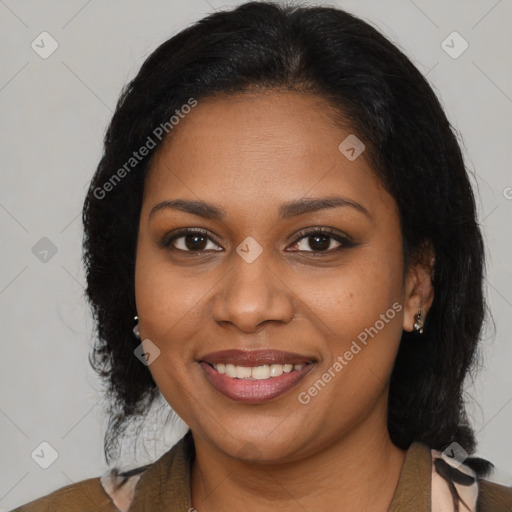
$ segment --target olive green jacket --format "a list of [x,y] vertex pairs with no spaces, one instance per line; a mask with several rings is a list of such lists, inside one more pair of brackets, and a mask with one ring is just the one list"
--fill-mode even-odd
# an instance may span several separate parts
[[[124,477],[111,472],[100,477],[88,479],[62,488],[48,495],[17,508],[11,512],[117,512],[121,511],[138,512],[191,512],[190,481],[190,470],[194,455],[193,439],[190,430],[174,447],[152,464],[127,473]],[[408,450],[389,512],[450,512],[455,509],[450,488],[455,489],[463,501],[459,505],[459,512],[468,511],[462,503],[468,504],[470,510],[476,512],[512,512],[512,488],[474,478],[474,473],[464,465],[456,466],[446,464],[439,453],[420,443],[413,443]],[[121,485],[115,490],[116,484]]]

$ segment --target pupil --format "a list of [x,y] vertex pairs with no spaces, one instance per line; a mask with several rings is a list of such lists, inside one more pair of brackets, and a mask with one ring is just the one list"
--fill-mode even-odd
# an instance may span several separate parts
[[[317,250],[328,249],[329,245],[329,236],[325,235],[313,235],[309,237],[310,243],[310,247],[315,250]],[[320,239],[320,244],[316,246],[316,249],[313,245],[319,241]],[[314,241],[312,245],[311,240],[315,240]]]
[[[197,250],[202,250],[205,243],[205,237],[202,235],[187,235],[185,238],[185,244],[187,248],[188,249],[192,251]],[[192,239],[192,243],[188,243]],[[199,246],[197,245],[199,242]]]

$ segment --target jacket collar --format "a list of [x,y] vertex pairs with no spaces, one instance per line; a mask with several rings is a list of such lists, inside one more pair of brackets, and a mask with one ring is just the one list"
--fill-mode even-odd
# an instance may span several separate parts
[[[191,508],[190,481],[191,466],[195,453],[191,430],[171,449],[154,462],[142,475],[137,485],[130,512],[178,511],[177,510],[187,511]],[[431,512],[431,478],[432,464],[431,453],[428,447],[418,442],[414,442],[408,449],[400,475],[398,484],[388,512],[401,512],[405,510],[413,510],[417,512]]]
[[418,442],[413,442],[409,448],[401,471],[398,484],[388,512],[401,512],[405,510],[413,510],[416,512],[431,512],[431,484],[432,462],[430,449],[425,445]]
[[169,511],[188,511],[191,507],[190,482],[191,464],[195,455],[194,444],[190,429],[181,440],[152,464],[142,475],[136,487],[133,501],[130,507],[130,512],[153,512],[157,510],[162,512]]

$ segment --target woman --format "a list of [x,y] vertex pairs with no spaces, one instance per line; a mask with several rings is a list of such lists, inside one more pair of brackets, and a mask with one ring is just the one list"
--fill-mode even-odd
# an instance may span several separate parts
[[191,430],[155,463],[123,473],[116,468],[109,474],[72,485],[15,510],[22,512],[45,510],[215,511],[234,510],[366,510],[379,511],[512,510],[512,490],[485,480],[492,464],[469,456],[475,451],[475,437],[464,412],[463,381],[472,365],[484,317],[482,240],[476,218],[474,198],[456,138],[432,89],[411,62],[373,27],[338,9],[315,7],[286,7],[251,1],[231,11],[212,14],[159,46],[122,94],[105,139],[105,150],[84,203],[84,253],[88,295],[97,322],[98,340],[91,362],[108,383],[113,405],[104,449],[108,461],[129,421],[143,415],[160,393]]

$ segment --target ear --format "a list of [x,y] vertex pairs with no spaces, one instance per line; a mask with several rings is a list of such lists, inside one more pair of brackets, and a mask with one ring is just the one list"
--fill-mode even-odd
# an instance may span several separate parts
[[415,314],[416,316],[422,307],[423,315],[425,319],[434,299],[434,289],[432,283],[432,278],[435,259],[434,251],[430,244],[425,244],[421,250],[421,255],[413,259],[408,268],[405,281],[404,300],[404,311],[403,330],[410,332],[414,330]]

